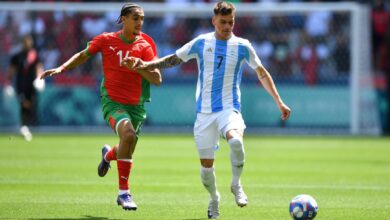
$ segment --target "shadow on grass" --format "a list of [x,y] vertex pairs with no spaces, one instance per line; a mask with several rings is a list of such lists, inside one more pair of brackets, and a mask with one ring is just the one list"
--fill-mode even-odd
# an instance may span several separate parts
[[[122,219],[117,219],[105,217],[104,217],[86,216],[85,217],[77,218],[29,218],[26,220],[120,220]],[[25,218],[0,218],[0,220],[6,219],[9,220],[25,220]],[[208,220],[208,218],[191,218],[189,219],[181,219],[184,220]]]
[[184,220],[208,220],[208,218],[192,218],[190,219],[181,219]]
[[[102,217],[88,216],[83,216],[85,217],[75,218],[27,218],[29,220],[122,220],[120,219],[110,218],[106,217]],[[0,218],[0,219],[15,220],[19,220],[19,218]],[[25,219],[27,219],[26,218],[22,218]],[[21,217],[20,219],[22,219]]]

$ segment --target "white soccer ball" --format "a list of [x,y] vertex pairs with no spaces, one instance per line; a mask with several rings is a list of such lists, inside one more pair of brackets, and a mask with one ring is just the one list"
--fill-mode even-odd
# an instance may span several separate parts
[[313,197],[309,195],[302,194],[295,197],[291,200],[289,209],[291,217],[295,220],[309,220],[314,219],[317,214],[318,210],[318,206],[317,203]]

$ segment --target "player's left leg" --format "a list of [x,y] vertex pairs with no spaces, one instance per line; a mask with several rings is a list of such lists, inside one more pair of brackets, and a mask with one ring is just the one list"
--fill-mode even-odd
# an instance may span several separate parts
[[117,132],[120,139],[120,142],[117,149],[117,160],[119,183],[119,195],[117,199],[117,203],[122,206],[126,210],[136,210],[137,206],[134,201],[133,197],[130,193],[129,181],[130,173],[133,163],[133,156],[140,132],[142,126],[146,118],[146,112],[143,105],[139,105],[135,106],[126,106],[126,112],[130,117],[131,121],[123,120],[123,123],[120,123],[117,128]]
[[146,117],[146,113],[143,106],[122,105],[113,101],[107,97],[102,97],[103,110],[103,114],[110,127],[115,131],[119,138],[119,144],[112,149],[103,148],[102,156],[103,164],[112,160],[116,160],[117,164],[119,189],[117,200],[117,204],[126,210],[136,210],[137,207],[130,192],[129,182],[130,172],[134,161],[132,160],[135,147],[138,139],[139,131]]
[[133,126],[130,121],[130,119],[122,119],[118,124],[117,129],[117,133],[119,137],[119,145],[117,149],[117,166],[118,174],[119,190],[117,200],[117,204],[121,206],[124,210],[136,210],[137,206],[134,201],[132,195],[130,194],[129,179],[133,163],[132,157],[136,142],[136,133]]
[[226,138],[230,147],[230,154],[232,169],[232,175],[231,192],[234,194],[236,203],[238,206],[242,207],[246,206],[248,202],[248,198],[243,189],[240,179],[243,170],[245,159],[245,152],[243,143],[242,130],[230,130],[226,132]]
[[243,135],[245,127],[245,124],[242,118],[241,113],[235,110],[225,110],[218,119],[219,126],[221,132],[226,139],[230,147],[230,157],[231,161],[232,175],[231,192],[234,194],[237,205],[241,207],[246,206],[248,202],[248,198],[244,192],[240,179],[243,170],[245,159],[245,153],[243,141]]

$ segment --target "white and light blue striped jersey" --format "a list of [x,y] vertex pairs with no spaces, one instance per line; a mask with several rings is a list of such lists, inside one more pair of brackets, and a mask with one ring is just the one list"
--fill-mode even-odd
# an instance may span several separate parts
[[261,66],[261,62],[252,46],[248,40],[233,35],[229,40],[218,40],[215,36],[215,32],[200,35],[176,51],[176,55],[185,62],[196,57],[199,71],[196,94],[196,112],[201,113],[208,113],[221,111],[225,109],[234,108],[241,112],[241,97],[240,86],[242,74],[242,65],[245,60],[251,68],[255,69]]

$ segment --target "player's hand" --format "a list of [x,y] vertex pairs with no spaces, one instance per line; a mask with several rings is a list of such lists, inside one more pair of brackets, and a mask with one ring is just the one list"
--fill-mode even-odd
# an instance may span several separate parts
[[123,65],[127,67],[127,68],[131,70],[135,70],[139,65],[142,60],[138,58],[134,57],[127,57],[123,59],[122,64]]
[[279,105],[279,109],[281,113],[281,119],[283,120],[287,120],[289,117],[291,113],[291,110],[286,104],[282,103]]
[[134,71],[140,70],[144,70],[148,68],[147,63],[138,58],[132,57],[127,57],[123,59],[122,64],[131,70],[136,70]]
[[43,79],[47,77],[55,75],[63,72],[63,68],[62,67],[58,67],[58,68],[47,70],[41,75],[40,76],[40,77],[38,78]]
[[43,91],[45,88],[45,80],[41,79],[38,78],[38,77],[33,81],[33,85],[35,89],[39,91]]

